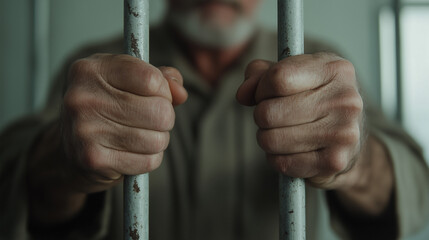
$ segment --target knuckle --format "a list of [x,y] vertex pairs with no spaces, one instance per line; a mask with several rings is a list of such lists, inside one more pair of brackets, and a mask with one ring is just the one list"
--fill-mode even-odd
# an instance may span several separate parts
[[143,70],[142,75],[144,86],[144,87],[147,91],[150,94],[154,94],[158,93],[161,87],[162,83],[162,73],[157,68],[151,67],[145,67]]
[[171,79],[172,78],[177,81],[183,84],[183,78],[179,70],[173,67],[167,66],[162,66],[158,68],[161,72],[164,77],[165,75]]
[[127,72],[136,73],[136,71],[137,71],[142,68],[142,64],[144,67],[144,62],[141,60],[126,54],[117,54],[113,55],[110,55],[106,62],[106,63],[110,64],[107,66],[117,66],[121,69]]
[[69,80],[72,81],[77,81],[81,79],[87,78],[87,76],[94,73],[95,71],[95,66],[94,61],[93,61],[89,58],[82,58],[84,59],[75,60],[77,61],[73,62],[69,69]]
[[360,95],[357,91],[351,91],[349,94],[349,100],[346,109],[347,110],[346,112],[350,114],[352,116],[357,116],[361,114],[363,110],[363,101]]
[[248,78],[249,78],[251,74],[255,72],[254,69],[258,69],[264,66],[266,66],[269,64],[265,61],[260,59],[255,59],[257,60],[252,60],[247,66],[245,72],[245,77]]
[[263,64],[265,64],[265,61],[258,59],[254,59],[256,60],[253,60],[247,64],[245,71],[245,78],[250,77],[250,73],[251,74],[253,69],[256,67],[261,66]]
[[268,154],[267,159],[276,170],[281,173],[285,175],[290,175],[291,169],[293,168],[292,163],[287,157],[279,155],[269,155]]
[[168,131],[172,129],[174,125],[175,115],[174,110],[172,104],[168,101],[166,99],[160,98],[153,107],[157,108],[155,110],[156,121],[155,126],[157,130],[166,131]]
[[339,66],[341,69],[344,75],[352,77],[356,76],[355,75],[355,70],[354,66],[350,61],[343,59],[341,60],[339,60],[337,64],[339,64]]
[[278,64],[275,65],[271,67],[269,75],[273,85],[282,87],[284,85],[279,85],[282,83],[287,79],[289,71],[287,71]]
[[277,149],[276,139],[276,135],[272,133],[272,130],[261,130],[261,129],[257,131],[257,141],[259,145],[265,152],[270,153],[275,153]]
[[159,153],[148,156],[146,160],[145,161],[144,171],[146,172],[150,172],[158,168],[161,164],[163,157],[163,152]]
[[326,169],[329,174],[335,174],[343,171],[347,166],[347,162],[342,153],[340,152],[333,152],[326,163]]
[[349,127],[345,127],[341,132],[339,140],[342,144],[347,145],[353,145],[359,142],[360,138],[360,131],[359,126],[353,126],[355,125]]
[[107,53],[94,53],[96,54],[92,54],[89,58],[90,59],[100,59],[108,57],[106,58],[108,58],[112,56],[116,56],[115,55]]
[[158,153],[162,152],[167,148],[169,141],[169,133],[167,132],[156,132],[153,138],[152,140],[151,138],[152,144],[152,149],[154,153]]
[[292,83],[293,79],[296,74],[297,70],[297,66],[294,65],[296,64],[290,64],[287,68],[279,64],[275,64],[277,65],[272,66],[269,73],[269,78],[270,84],[273,90],[278,94],[286,94],[289,92],[293,92],[297,89],[295,89],[293,84]]
[[103,104],[98,99],[91,94],[89,94],[84,91],[80,91],[80,89],[76,88],[74,89],[69,89],[65,94],[63,100],[63,105],[66,112],[75,116],[77,116],[88,117],[88,116],[91,111],[91,110],[96,109],[100,107],[100,103]]
[[116,62],[123,63],[125,65],[129,65],[131,63],[140,61],[135,58],[129,55],[125,54],[115,54],[113,55],[109,55],[111,56],[111,60]]
[[163,75],[161,71],[157,68],[139,59],[125,54],[115,55],[112,59],[121,71],[121,73],[129,77],[141,79],[141,84],[139,88],[143,89],[146,94],[150,95],[154,95],[159,92],[162,85]]
[[255,108],[254,113],[254,118],[255,122],[259,127],[264,128],[268,128],[274,124],[274,116],[272,113],[269,103],[266,101],[262,101],[262,102],[258,104]]
[[100,171],[106,167],[105,157],[102,151],[98,148],[94,146],[90,145],[87,145],[83,150],[82,157],[82,161],[87,169],[91,170],[92,171]]
[[360,138],[360,129],[358,125],[359,124],[349,124],[341,127],[337,127],[331,130],[325,137],[328,143],[329,142],[340,145],[353,145],[359,142]]
[[266,65],[267,63],[266,61],[259,59],[254,59],[256,60],[252,60],[248,65],[248,68],[251,68],[257,66]]
[[329,128],[327,132],[323,134],[323,136],[324,142],[331,143],[335,143],[340,142],[336,139],[338,139],[338,131],[336,129],[332,128]]
[[337,73],[334,75],[338,75],[346,77],[348,79],[355,79],[355,69],[353,64],[349,61],[345,59],[341,59],[333,61],[332,61],[328,63],[328,67],[331,73]]
[[359,93],[354,89],[344,90],[330,105],[332,110],[338,112],[343,119],[351,119],[349,120],[355,119],[360,116],[363,111],[364,106],[363,105],[363,101]]

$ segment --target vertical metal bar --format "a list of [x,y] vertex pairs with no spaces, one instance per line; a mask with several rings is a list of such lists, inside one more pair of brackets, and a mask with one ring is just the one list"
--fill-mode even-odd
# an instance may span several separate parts
[[[306,238],[305,213],[305,184],[303,179],[291,178],[280,174],[279,179],[279,200],[280,204],[279,231],[279,240],[301,240]],[[303,0],[278,0],[278,61],[290,56],[299,55],[304,53],[304,30],[303,7]]]
[[402,122],[402,112],[403,114],[402,103],[403,94],[402,87],[402,64],[401,41],[401,15],[400,17],[401,9],[401,0],[393,0],[393,4],[395,16],[395,36],[396,58],[396,92],[397,96],[396,101],[397,99],[396,106],[396,116],[395,116],[397,121]]
[[[124,239],[128,239],[135,240],[140,239],[145,240],[149,240],[149,173],[133,176],[125,176],[124,183]],[[124,32],[125,48],[128,54],[141,59],[147,62],[149,61],[149,0],[124,0]]]

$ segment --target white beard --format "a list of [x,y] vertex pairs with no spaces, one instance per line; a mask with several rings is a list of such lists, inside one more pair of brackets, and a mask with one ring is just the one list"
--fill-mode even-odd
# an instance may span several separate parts
[[241,15],[240,14],[233,23],[227,26],[220,26],[214,21],[211,22],[202,20],[200,14],[197,10],[181,11],[175,10],[177,11],[171,11],[167,17],[169,22],[185,37],[197,43],[208,47],[219,48],[233,47],[247,41],[255,31],[256,27],[256,22],[254,18],[247,18]]

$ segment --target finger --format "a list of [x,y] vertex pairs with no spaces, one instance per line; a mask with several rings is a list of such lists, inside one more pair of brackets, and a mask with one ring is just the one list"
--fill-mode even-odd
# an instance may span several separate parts
[[274,64],[274,63],[269,61],[257,59],[250,62],[247,66],[245,72],[245,79],[247,79],[255,75],[255,76],[259,76],[267,70],[268,70],[270,66]]
[[321,100],[324,97],[317,91],[311,91],[286,97],[282,97],[267,99],[260,102],[256,107],[254,111],[254,118],[256,123],[259,127],[264,129],[285,127],[314,122],[320,119],[328,114]]
[[325,188],[337,181],[337,177],[341,175],[350,169],[354,161],[352,158],[355,157],[351,155],[352,153],[343,148],[335,147],[331,147],[322,150],[318,152],[318,160],[317,167],[319,170],[317,174],[308,179],[308,182],[314,186],[322,187]]
[[100,140],[104,146],[120,151],[137,153],[138,154],[154,154],[159,153],[163,151],[167,148],[169,142],[170,136],[168,131],[163,132],[144,129],[134,128],[121,125],[115,123],[108,126],[110,127],[104,130],[105,132],[101,140]]
[[188,94],[186,90],[183,86],[183,78],[179,71],[177,69],[170,67],[159,67],[160,71],[162,72],[164,77],[167,79],[172,96],[172,102],[174,106],[179,105],[185,102],[188,96]]
[[125,152],[116,151],[111,154],[117,154],[116,163],[117,161],[117,169],[122,173],[126,175],[136,175],[145,173],[150,172],[156,169],[161,165],[163,158],[163,152],[158,153],[150,155],[145,155]]
[[108,160],[104,163],[100,164],[105,165],[106,168],[124,175],[136,175],[145,173],[150,172],[158,168],[162,162],[163,156],[163,152],[155,154],[142,154],[120,151],[112,149],[105,147],[104,152]]
[[259,82],[255,95],[255,99],[258,103],[265,99],[284,96],[288,96],[314,89],[316,89],[331,82],[336,76],[347,74],[354,77],[354,68],[351,63],[339,57],[332,54],[320,53],[321,54],[303,55],[295,56],[284,59],[271,67]]
[[172,101],[173,106],[176,106],[182,104],[186,101],[188,97],[188,93],[184,87],[175,81],[174,80],[170,80],[168,81],[169,85],[173,100]]
[[267,159],[270,164],[275,168],[275,170],[287,176],[297,178],[308,178],[313,177],[318,175],[320,171],[318,167],[319,152],[315,151],[301,153],[286,155],[279,155],[267,154]]
[[313,151],[321,149],[336,147],[341,147],[348,149],[357,145],[360,140],[360,126],[355,122],[348,122],[339,124],[336,117],[332,115],[329,115],[313,123],[306,124],[290,127],[270,129],[260,129],[257,133],[257,140],[262,149],[268,153],[275,154],[292,154]]
[[259,129],[257,133],[257,140],[260,147],[266,152],[270,154],[295,154],[299,153],[315,151],[321,149],[325,147],[330,143],[323,140],[324,135],[326,135],[325,131],[320,129],[321,124],[305,124],[300,126],[289,127],[270,129]]
[[106,82],[115,88],[126,92],[141,96],[160,96],[172,101],[172,99],[168,84],[161,71],[157,68],[137,58],[127,55],[112,55],[100,63],[101,71],[101,75]]
[[183,78],[181,74],[176,68],[165,66],[160,66],[159,69],[163,75],[167,80],[173,80],[177,82],[178,83],[183,86]]
[[350,153],[340,148],[327,148],[322,150],[293,154],[281,155],[273,154],[267,154],[267,159],[275,169],[281,173],[291,177],[302,178],[309,178],[312,185],[325,186],[329,184],[340,174],[348,169],[350,164]]
[[240,104],[250,106],[255,104],[255,100],[254,95],[259,81],[261,77],[271,64],[270,62],[261,60],[255,60],[248,64],[245,73],[245,79],[244,81],[237,91],[236,98]]
[[142,97],[134,95],[123,94],[116,97],[115,101],[109,101],[104,104],[99,109],[95,110],[105,119],[125,126],[148,129],[158,131],[168,131],[172,129],[174,125],[175,115],[172,104],[164,98],[160,97]]

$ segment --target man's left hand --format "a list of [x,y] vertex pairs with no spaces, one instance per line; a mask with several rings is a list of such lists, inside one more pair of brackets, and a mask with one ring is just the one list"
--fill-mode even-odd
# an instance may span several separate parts
[[360,154],[362,141],[363,101],[359,93],[354,66],[348,61],[331,53],[316,53],[318,54],[296,56],[287,58],[277,63],[259,60],[254,61],[249,64],[245,73],[245,80],[238,90],[237,98],[240,103],[246,105],[256,105],[254,112],[255,121],[258,126],[257,139],[260,146],[267,154],[267,158],[277,170],[288,176],[307,179],[307,183],[317,187],[328,189],[337,189],[354,185],[357,177],[344,177],[353,167]]

